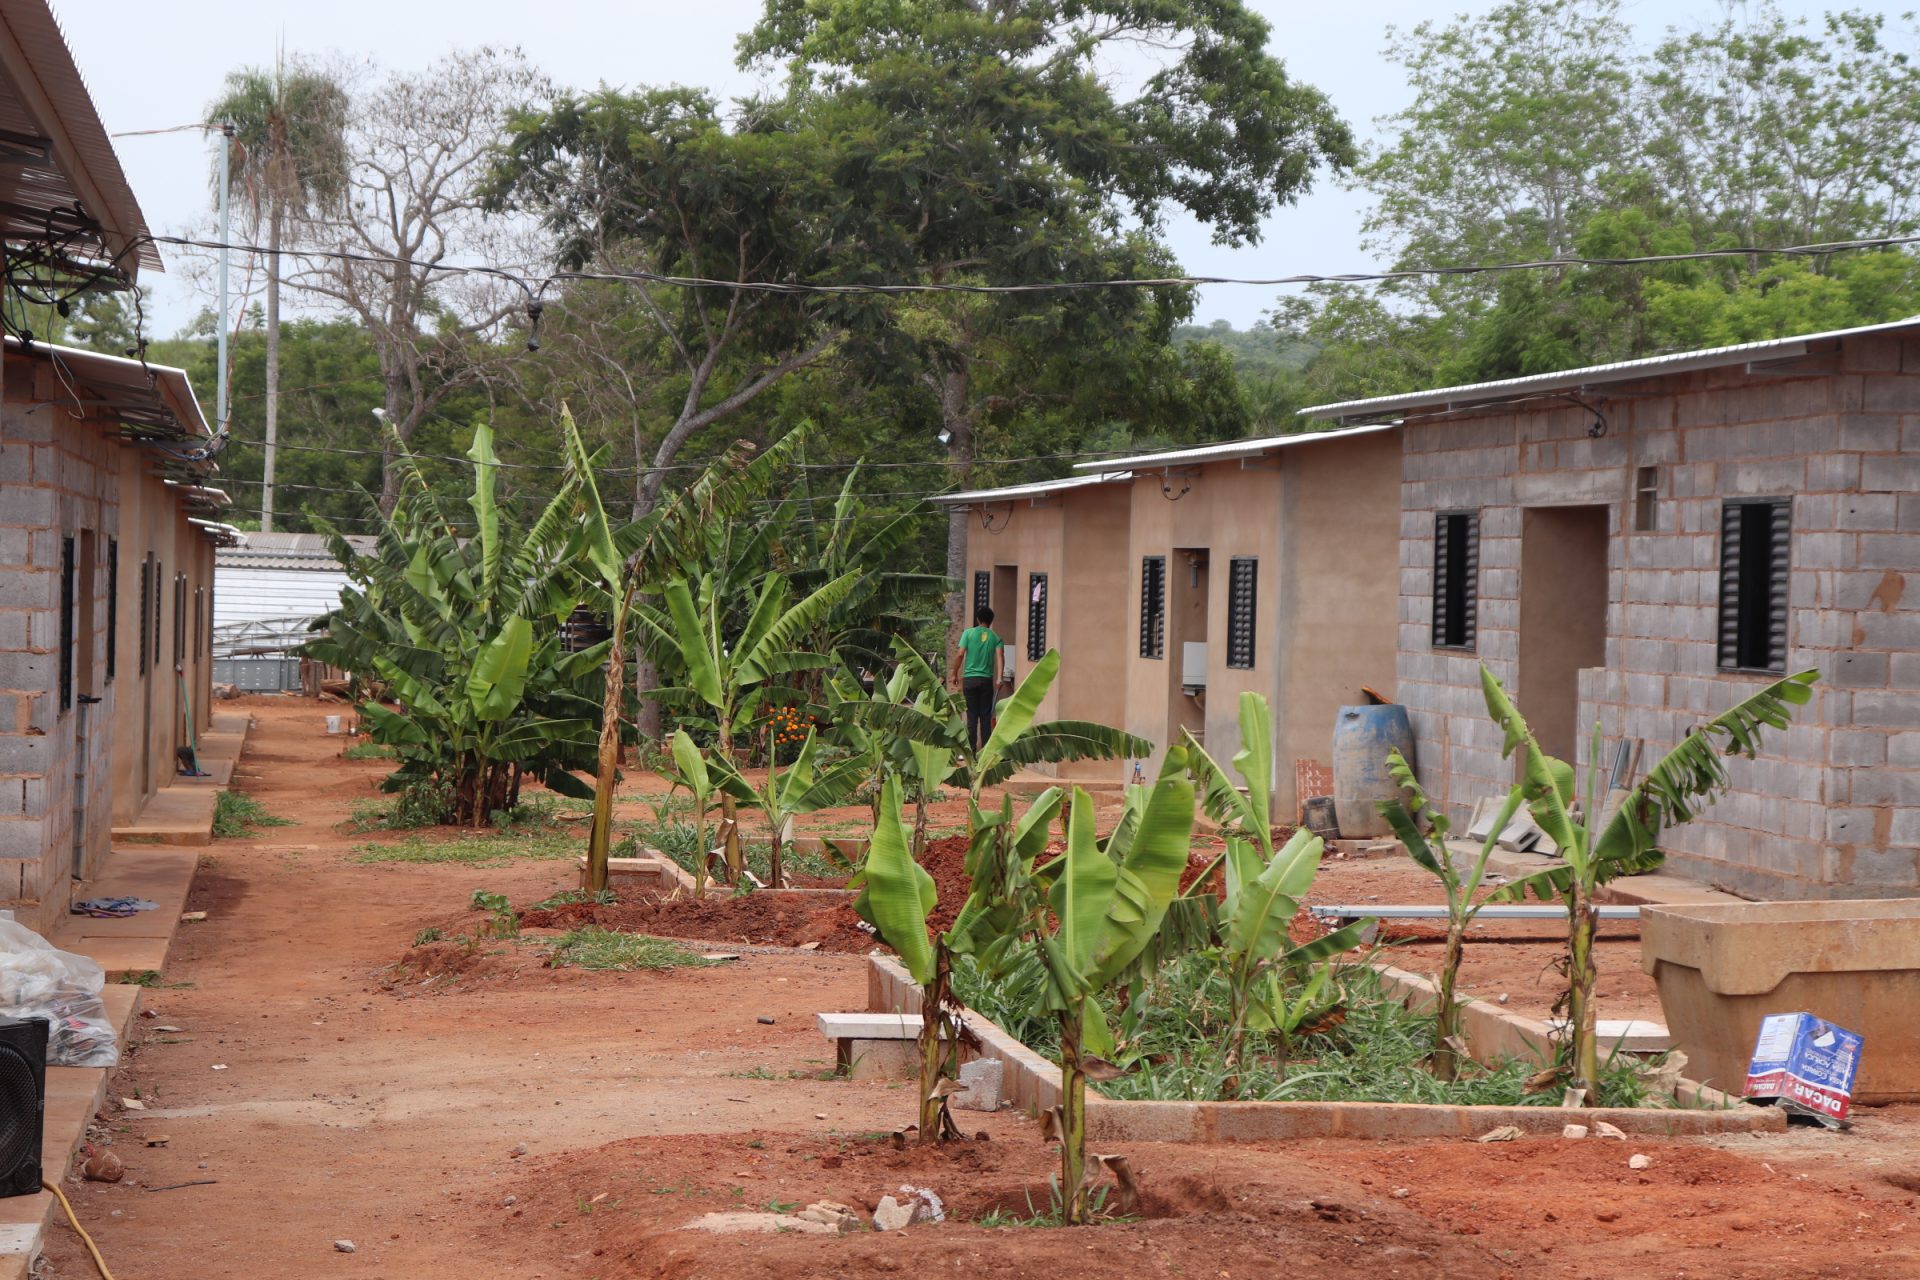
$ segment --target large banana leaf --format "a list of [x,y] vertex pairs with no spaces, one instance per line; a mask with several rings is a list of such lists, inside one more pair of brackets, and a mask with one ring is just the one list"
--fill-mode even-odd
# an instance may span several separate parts
[[1241,692],[1239,705],[1240,748],[1232,758],[1232,763],[1246,786],[1246,803],[1251,815],[1252,831],[1266,848],[1271,848],[1271,797],[1273,781],[1273,730],[1271,708],[1264,697],[1252,692]]
[[1158,932],[1188,864],[1195,810],[1194,786],[1187,777],[1186,752],[1170,747],[1159,778],[1140,814],[1117,874],[1099,937],[1089,961],[1090,978],[1096,987],[1104,986],[1134,961]]
[[1095,837],[1095,803],[1085,791],[1075,787],[1069,817],[1067,847],[1048,899],[1058,923],[1056,936],[1076,975],[1083,975],[1083,985],[1091,985],[1093,955],[1100,942],[1118,878],[1118,868],[1100,851]]
[[484,721],[497,723],[510,717],[519,706],[526,687],[533,640],[531,624],[523,617],[508,618],[496,634],[482,649],[467,682],[466,692],[477,716]]
[[[1689,821],[1703,806],[1727,788],[1729,780],[1720,757],[1737,754],[1752,758],[1760,749],[1764,729],[1785,730],[1790,720],[1790,706],[1806,705],[1819,672],[1809,669],[1772,683],[1695,729],[1648,771],[1640,783],[1633,788],[1595,841],[1594,856],[1603,863],[1639,862],[1653,849],[1662,829]],[[1722,749],[1715,739],[1726,739]]]
[[493,449],[491,427],[483,421],[476,428],[472,445],[467,456],[474,462],[475,485],[470,504],[475,516],[482,563],[482,594],[488,602],[495,600],[498,594],[503,551],[495,492],[499,460]]
[[1552,840],[1567,863],[1583,874],[1587,858],[1586,829],[1572,819],[1571,810],[1574,797],[1574,774],[1571,765],[1543,752],[1530,729],[1496,677],[1483,665],[1481,669],[1483,693],[1489,715],[1503,731],[1502,759],[1519,750],[1521,756],[1521,779],[1519,788],[1533,822]]
[[686,672],[687,685],[711,706],[720,707],[725,696],[722,676],[707,628],[695,603],[692,592],[685,580],[677,579],[667,584],[662,593],[673,625],[672,637]]
[[[999,784],[1027,765],[1085,760],[1143,758],[1152,754],[1153,744],[1123,731],[1095,723],[1076,721],[1051,721],[1029,726],[1022,734],[1004,743],[990,761],[984,748],[976,777],[981,788]],[[1005,720],[1007,701],[1001,703],[1002,724]]]
[[623,562],[615,545],[614,533],[598,492],[593,467],[569,409],[563,406],[561,413],[564,439],[573,474],[577,479],[586,510],[586,520],[584,529],[586,554],[596,573],[610,591],[619,592],[624,579]]
[[991,771],[1009,747],[1029,729],[1059,669],[1060,659],[1058,651],[1050,651],[1032,667],[1010,697],[1001,701],[995,728],[972,762],[977,790],[982,784],[979,780]]
[[858,582],[859,574],[850,572],[828,582],[783,612],[765,627],[738,666],[741,679],[748,682],[765,679],[779,671],[775,656],[792,652],[799,637],[818,623],[823,615],[846,597]]
[[1252,850],[1241,842],[1230,842],[1230,849],[1238,843],[1244,852],[1229,862],[1229,879],[1237,882],[1226,909],[1224,945],[1238,967],[1246,968],[1279,955],[1289,947],[1288,926],[1312,884],[1325,846],[1319,837],[1302,828],[1249,880],[1247,862]]
[[915,981],[924,984],[933,979],[935,959],[926,923],[937,902],[937,890],[932,876],[911,858],[902,821],[898,785],[890,778],[882,788],[879,816],[860,878],[862,888],[854,904],[855,911],[874,926],[881,939],[892,948]]

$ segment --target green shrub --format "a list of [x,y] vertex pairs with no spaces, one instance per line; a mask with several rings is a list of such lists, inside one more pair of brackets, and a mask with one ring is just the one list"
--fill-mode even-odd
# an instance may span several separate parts
[[592,970],[630,971],[668,969],[678,967],[705,967],[721,962],[708,960],[672,941],[643,935],[616,932],[589,926],[563,935],[555,945],[550,961],[553,967],[575,967]]

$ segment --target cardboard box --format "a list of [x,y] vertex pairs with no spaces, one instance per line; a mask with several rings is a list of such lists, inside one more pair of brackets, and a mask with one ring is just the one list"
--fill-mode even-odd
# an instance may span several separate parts
[[1862,1037],[1805,1012],[1770,1015],[1762,1020],[1744,1091],[1748,1099],[1776,1099],[1789,1110],[1835,1126],[1846,1120],[1863,1044]]

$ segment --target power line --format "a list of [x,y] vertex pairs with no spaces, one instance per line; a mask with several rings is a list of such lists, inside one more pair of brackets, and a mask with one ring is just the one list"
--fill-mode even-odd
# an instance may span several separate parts
[[1190,276],[1039,281],[1004,284],[980,284],[960,282],[824,283],[797,281],[732,280],[695,276],[679,276],[638,270],[618,272],[557,271],[543,276],[523,275],[512,269],[489,264],[422,263],[384,254],[321,248],[280,248],[191,237],[148,235],[134,238],[129,250],[144,242],[213,251],[226,250],[382,266],[398,265],[425,275],[482,275],[516,285],[533,302],[558,281],[664,285],[676,287],[782,295],[831,296],[940,294],[1026,294],[1219,285],[1273,287],[1300,285],[1382,283],[1412,279],[1595,267],[1655,266],[1693,261],[1779,256],[1818,257],[1839,253],[1894,248],[1920,243],[1920,233],[1781,246],[1742,246],[1670,253],[1601,257],[1576,256],[1501,262],[1411,267],[1369,272],[1319,273],[1304,272],[1268,277]]

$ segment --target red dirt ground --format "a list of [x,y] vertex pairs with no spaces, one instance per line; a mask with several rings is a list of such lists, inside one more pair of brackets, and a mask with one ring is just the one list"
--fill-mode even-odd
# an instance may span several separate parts
[[[422,927],[460,917],[478,887],[530,903],[569,885],[571,863],[523,861],[500,867],[357,863],[352,850],[371,838],[337,829],[356,800],[373,795],[380,763],[340,761],[311,701],[253,699],[258,726],[237,783],[295,825],[206,850],[189,908],[209,917],[186,927],[110,1093],[143,1100],[145,1111],[109,1110],[97,1134],[127,1160],[125,1182],[66,1185],[117,1274],[147,1280],[303,1280],[320,1274],[404,1280],[698,1277],[864,1280],[877,1275],[1244,1277],[1607,1277],[1619,1280],[1915,1277],[1920,1108],[1860,1110],[1855,1130],[1624,1144],[1533,1139],[1509,1145],[1327,1142],[1217,1146],[1127,1145],[1149,1195],[1143,1221],[1074,1231],[943,1223],[892,1235],[707,1237],[673,1229],[710,1210],[834,1198],[866,1205],[906,1183],[934,1188],[962,1217],[1042,1203],[1054,1156],[1026,1117],[961,1115],[992,1137],[945,1153],[895,1152],[869,1138],[908,1119],[912,1099],[901,1085],[820,1078],[832,1052],[812,1027],[815,1011],[864,1008],[867,982],[861,957],[821,952],[751,953],[724,967],[627,974],[544,969],[536,947],[506,943],[414,949],[428,969],[392,967]],[[50,1277],[72,1280],[93,1275],[75,1235],[59,1225],[49,1240]],[[1385,867],[1332,864],[1331,897],[1367,896]],[[1655,1161],[1643,1175],[1625,1167],[1635,1150]]]

